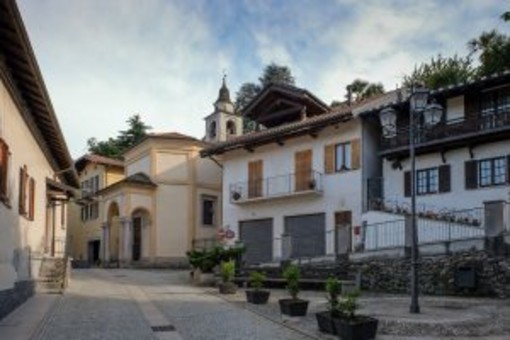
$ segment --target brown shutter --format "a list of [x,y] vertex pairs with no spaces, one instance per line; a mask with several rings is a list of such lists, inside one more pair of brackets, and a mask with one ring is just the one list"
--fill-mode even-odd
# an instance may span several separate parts
[[478,186],[478,161],[476,160],[465,161],[465,188],[468,189],[476,189]]
[[324,158],[324,171],[326,174],[330,174],[335,172],[335,144],[325,145]]
[[19,177],[19,213],[23,215],[25,214],[25,170],[22,166],[22,168],[20,168]]
[[258,197],[262,196],[263,174],[263,163],[262,159],[257,161],[249,162],[248,167],[248,175],[249,179],[248,188],[248,198]]
[[0,198],[7,197],[8,167],[9,154],[9,150],[7,145],[1,138],[0,140]]
[[480,113],[480,97],[479,93],[475,92],[468,92],[464,94],[465,115],[467,118],[471,117],[475,117],[479,115]]
[[307,190],[311,189],[310,185],[312,178],[312,150],[311,149],[307,150],[301,151],[295,153],[295,191],[300,191]]
[[439,192],[442,193],[446,192],[450,192],[451,188],[451,174],[450,165],[442,165],[438,167],[439,185]]
[[352,157],[351,162],[351,169],[354,170],[359,169],[361,165],[361,146],[360,139],[356,139],[351,141],[351,153]]
[[30,220],[34,220],[35,208],[35,180],[32,178],[30,178],[29,185],[29,218]]
[[406,171],[405,173],[404,171],[404,196],[406,197],[410,197],[411,195],[411,173],[410,171]]

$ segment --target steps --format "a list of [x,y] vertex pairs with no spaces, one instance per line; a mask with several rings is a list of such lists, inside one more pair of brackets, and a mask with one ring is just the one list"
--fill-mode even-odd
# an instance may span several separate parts
[[40,293],[53,294],[62,294],[66,288],[67,264],[67,258],[45,258],[41,260],[41,265],[39,271],[39,275],[36,281],[36,291]]

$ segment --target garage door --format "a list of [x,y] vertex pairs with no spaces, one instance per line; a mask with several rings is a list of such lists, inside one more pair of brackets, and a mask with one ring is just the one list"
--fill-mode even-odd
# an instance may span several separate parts
[[325,214],[314,214],[312,215],[302,215],[285,217],[285,231],[291,238],[291,258],[320,256],[325,254]]
[[273,223],[272,219],[264,219],[262,220],[253,220],[240,222],[240,238],[246,247],[246,251],[244,255],[244,261],[248,264],[253,264],[267,262],[271,262],[273,257]]

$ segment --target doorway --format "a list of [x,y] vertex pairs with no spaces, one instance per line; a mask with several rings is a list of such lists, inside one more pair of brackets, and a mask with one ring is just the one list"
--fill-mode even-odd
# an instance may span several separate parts
[[142,218],[143,217],[139,216],[133,218],[133,233],[132,254],[132,260],[135,261],[139,261],[141,257],[141,253],[142,231]]

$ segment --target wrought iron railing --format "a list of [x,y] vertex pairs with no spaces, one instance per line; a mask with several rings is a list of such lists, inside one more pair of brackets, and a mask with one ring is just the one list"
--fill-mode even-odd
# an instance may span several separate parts
[[317,171],[314,170],[305,172],[281,175],[230,184],[230,203],[239,203],[251,200],[287,196],[300,194],[310,192],[322,193],[323,189],[323,174]]
[[389,248],[400,247],[405,245],[405,219],[400,219],[396,220],[371,224],[363,226],[362,234],[364,250],[377,250]]
[[[503,111],[496,114],[481,115],[470,117],[448,120],[440,123],[432,127],[428,127],[422,126],[416,129],[415,136],[415,143],[418,144],[439,140],[450,137],[460,136],[472,133],[479,133],[488,132],[506,127],[510,127],[510,111]],[[398,128],[396,135],[392,138],[381,137],[381,149],[384,150],[407,146],[409,145],[409,127]]]

